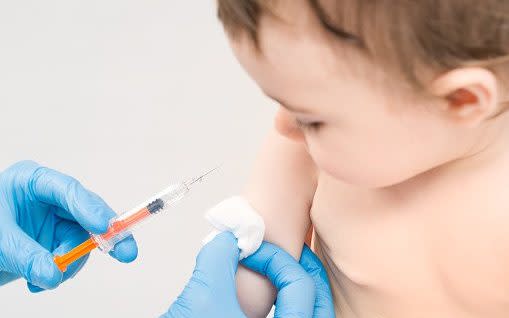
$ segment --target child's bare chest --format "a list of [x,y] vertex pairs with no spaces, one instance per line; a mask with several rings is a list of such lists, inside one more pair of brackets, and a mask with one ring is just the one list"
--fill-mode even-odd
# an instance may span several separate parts
[[498,193],[480,193],[482,182],[434,185],[432,189],[415,192],[411,195],[388,193],[356,189],[325,177],[321,177],[312,207],[312,220],[326,257],[329,261],[331,279],[338,305],[347,308],[343,316],[360,317],[509,317],[509,198],[509,187]]

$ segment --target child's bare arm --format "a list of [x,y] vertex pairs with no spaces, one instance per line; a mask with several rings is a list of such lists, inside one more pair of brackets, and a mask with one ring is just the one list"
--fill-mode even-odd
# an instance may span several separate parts
[[[303,145],[287,139],[272,131],[263,147],[244,195],[263,218],[266,226],[265,240],[274,243],[283,248],[297,259],[299,258],[306,234],[310,225],[309,212],[316,185],[315,169]],[[238,297],[242,308],[246,315],[251,318],[266,317],[275,300],[275,292],[269,281],[259,275],[240,266],[237,277]]]

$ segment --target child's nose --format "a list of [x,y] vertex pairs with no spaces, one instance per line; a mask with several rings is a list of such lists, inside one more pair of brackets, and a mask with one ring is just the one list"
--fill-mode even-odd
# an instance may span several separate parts
[[304,141],[304,135],[299,127],[298,127],[294,117],[290,112],[282,107],[281,106],[276,114],[274,122],[276,130],[282,135],[290,139],[300,142]]

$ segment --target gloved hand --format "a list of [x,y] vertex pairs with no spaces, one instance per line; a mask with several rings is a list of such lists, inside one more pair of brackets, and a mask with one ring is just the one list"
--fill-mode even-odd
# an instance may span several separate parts
[[[334,307],[327,277],[322,264],[309,248],[305,247],[299,264],[287,252],[272,244],[264,242],[256,253],[242,261],[243,265],[268,277],[278,291],[276,302],[275,317],[296,317],[335,318]],[[239,258],[239,252],[235,237],[230,233],[225,232],[220,234],[213,240],[203,247],[197,258],[195,269],[191,278],[181,294],[166,313],[160,318],[239,318],[246,317],[242,311],[237,300],[235,279]]]
[[[335,313],[333,299],[326,271],[318,257],[312,252],[310,248],[304,245],[298,265],[294,258],[286,252],[275,245],[264,242],[257,252],[241,262],[245,266],[267,277],[276,288],[278,292],[275,304],[275,310],[274,317],[302,317],[325,318],[335,318]],[[311,278],[313,286],[309,286],[305,274]]]
[[[0,174],[0,286],[21,276],[26,280],[30,291],[35,292],[56,288],[59,284],[75,275],[85,264],[87,257],[81,259],[68,267],[63,275],[53,261],[53,254],[62,254],[81,243],[89,237],[88,231],[97,234],[103,233],[107,230],[109,219],[116,215],[101,198],[86,189],[75,179],[29,161],[22,161],[10,167]],[[137,257],[137,246],[132,237],[117,244],[111,255],[122,262],[130,262]]]

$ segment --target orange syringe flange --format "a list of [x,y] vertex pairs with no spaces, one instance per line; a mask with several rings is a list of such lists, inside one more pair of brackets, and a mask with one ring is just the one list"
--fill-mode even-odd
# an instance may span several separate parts
[[[146,207],[133,214],[123,218],[119,217],[119,220],[114,220],[109,227],[106,233],[100,235],[101,240],[108,241],[110,240],[122,232],[127,230],[152,214],[147,207]],[[58,255],[54,257],[54,261],[57,266],[62,272],[66,271],[68,266],[89,253],[100,245],[92,237],[63,255]]]
[[66,271],[68,266],[77,260],[89,253],[99,245],[92,239],[94,238],[90,238],[79,245],[66,254],[59,256],[58,255],[54,257],[54,261],[57,266],[62,272]]

